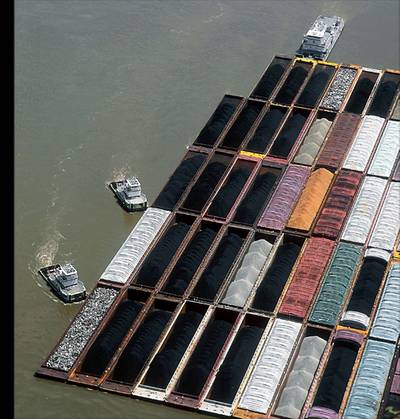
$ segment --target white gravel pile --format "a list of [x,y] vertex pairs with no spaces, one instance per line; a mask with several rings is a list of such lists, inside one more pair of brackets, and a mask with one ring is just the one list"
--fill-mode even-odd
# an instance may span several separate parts
[[356,70],[348,68],[340,68],[337,73],[335,78],[321,104],[321,107],[334,110],[339,110],[339,109],[354,78],[356,74]]
[[81,313],[77,316],[63,339],[53,354],[51,355],[46,364],[47,367],[64,371],[68,371],[72,366],[76,360],[100,322],[118,294],[117,290],[99,287],[90,295]]

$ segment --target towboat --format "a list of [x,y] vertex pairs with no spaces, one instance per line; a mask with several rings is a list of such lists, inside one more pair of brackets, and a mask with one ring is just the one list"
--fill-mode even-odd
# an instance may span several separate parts
[[42,268],[38,271],[39,273],[49,285],[53,291],[60,299],[66,303],[70,303],[80,301],[86,298],[86,290],[84,284],[78,278],[77,270],[69,263],[67,263],[63,265],[57,264]]
[[145,210],[147,207],[147,199],[146,195],[142,193],[141,188],[140,181],[135,177],[133,176],[126,179],[119,181],[112,182],[108,185],[115,195],[121,206],[128,212],[141,211]]
[[320,60],[326,60],[334,46],[342,31],[344,26],[344,19],[338,16],[325,16],[319,15],[308,31],[304,36],[303,41],[300,48],[297,50],[296,55]]

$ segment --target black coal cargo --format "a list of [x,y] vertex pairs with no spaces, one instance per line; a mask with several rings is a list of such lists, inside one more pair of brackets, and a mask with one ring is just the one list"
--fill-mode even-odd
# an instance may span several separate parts
[[163,291],[178,295],[182,295],[185,291],[194,274],[208,251],[217,233],[216,231],[210,228],[205,228],[204,230],[198,231],[192,239],[182,255],[178,261],[169,277],[166,285]]
[[270,143],[286,112],[285,108],[272,108],[265,114],[252,137],[245,148],[248,152],[249,151],[260,153],[264,153],[267,147]]
[[242,201],[237,210],[234,219],[235,222],[246,224],[253,224],[267,199],[270,195],[273,187],[278,176],[270,171],[261,175],[258,175],[253,185]]
[[301,245],[294,242],[288,241],[279,246],[272,262],[257,290],[252,306],[253,308],[261,310],[273,312],[283,290],[301,249]]
[[348,311],[356,311],[369,316],[373,307],[375,299],[383,279],[384,273],[386,268],[387,262],[382,259],[373,257],[367,257],[364,261],[355,285],[353,291],[350,301],[347,308]]
[[307,70],[301,65],[293,67],[293,68],[287,77],[285,81],[274,100],[275,103],[280,103],[284,104],[289,105],[291,104],[302,85],[307,76],[309,70]]
[[160,388],[166,388],[169,382],[200,323],[202,318],[200,313],[193,311],[189,311],[180,315],[177,320],[173,330],[164,347],[155,357],[150,366],[143,384]]
[[223,175],[227,167],[225,163],[217,161],[209,163],[195,184],[192,188],[183,205],[184,208],[190,209],[196,211],[201,211],[207,201],[211,195],[214,189]]
[[338,412],[356,359],[359,347],[354,342],[338,341],[334,345],[329,359],[321,380],[313,405],[327,408]]
[[327,66],[322,66],[318,65],[311,76],[300,96],[296,103],[301,106],[314,107],[323,92],[334,72],[334,68]]
[[236,120],[230,128],[222,142],[222,147],[233,149],[237,149],[240,145],[244,139],[250,129],[257,118],[264,104],[263,102],[249,101],[241,111]]
[[163,237],[160,240],[145,260],[142,267],[139,272],[136,283],[149,286],[155,286],[165,270],[190,228],[190,225],[183,222],[179,222],[170,227]]
[[206,158],[206,154],[198,154],[182,161],[169,180],[153,204],[154,207],[172,211],[172,210],[195,175]]
[[304,125],[307,118],[307,115],[306,115],[300,111],[294,111],[285,123],[283,127],[274,142],[268,154],[279,157],[284,158],[288,157],[292,148],[296,141]]
[[280,62],[275,64],[271,65],[262,77],[261,81],[257,85],[252,95],[258,97],[269,98],[275,87],[279,81],[285,70],[287,66],[287,63],[284,67]]
[[207,213],[211,215],[216,216],[223,218],[227,216],[235,201],[237,197],[240,193],[249,176],[250,176],[251,170],[247,168],[239,168],[234,170],[230,175],[226,183],[220,190],[214,199]]
[[208,146],[213,146],[219,137],[238,107],[241,100],[241,98],[225,95],[223,99],[209,120],[200,133],[198,137],[195,142],[195,144],[203,145]]
[[391,80],[387,80],[380,83],[378,87],[377,91],[373,99],[370,107],[367,114],[386,118],[389,111],[395,95],[399,84],[399,80],[395,81]]
[[210,399],[226,403],[232,403],[259,341],[263,332],[263,328],[248,325],[240,329],[235,338],[224,361],[221,366],[213,384],[211,391]]
[[[358,81],[354,89],[346,106],[345,111],[351,113],[362,114],[363,110],[373,88],[376,80],[371,80],[370,77],[365,76],[361,76]],[[376,74],[375,79],[378,78]]]
[[233,233],[229,233],[222,238],[212,259],[200,278],[193,293],[193,296],[204,299],[213,300],[217,293],[223,281],[230,269],[243,243],[244,239],[237,234]]
[[232,326],[230,322],[220,319],[214,319],[207,327],[203,334],[181,376],[177,388],[177,392],[195,396],[199,395],[206,381],[230,331]]
[[142,308],[144,304],[129,300],[121,302],[112,318],[106,327],[99,335],[94,343],[89,350],[84,360],[80,369],[80,372],[90,375],[99,376],[103,373],[120,343],[128,331],[134,320]]
[[171,315],[171,312],[162,310],[155,310],[148,314],[132,337],[124,350],[115,367],[112,377],[113,380],[131,384],[134,382],[144,365],[153,348],[164,329]]

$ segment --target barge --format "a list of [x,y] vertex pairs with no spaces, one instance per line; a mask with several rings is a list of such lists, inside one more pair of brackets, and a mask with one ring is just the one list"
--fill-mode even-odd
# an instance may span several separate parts
[[291,419],[362,418],[364,405],[368,404],[368,416],[388,417],[397,408],[399,397],[400,297],[399,276],[400,258],[399,181],[400,177],[399,124],[400,70],[367,68],[354,64],[330,63],[307,57],[274,56],[248,97],[225,95],[156,198],[140,219],[107,267],[74,320],[35,375],[223,417]]
[[86,299],[86,290],[83,282],[78,279],[78,275],[76,269],[69,263],[62,265],[56,264],[40,269],[38,272],[51,288],[54,294],[58,296],[63,301],[67,303],[77,302]]

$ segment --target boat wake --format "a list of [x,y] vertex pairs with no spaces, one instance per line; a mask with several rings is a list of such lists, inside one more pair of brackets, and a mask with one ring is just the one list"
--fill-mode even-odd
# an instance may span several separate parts
[[68,162],[71,162],[75,153],[84,148],[84,144],[82,143],[75,147],[67,149],[62,156],[57,162],[54,167],[53,179],[51,183],[49,202],[48,206],[45,211],[45,218],[48,222],[39,244],[32,242],[33,254],[31,260],[28,264],[28,269],[37,285],[52,301],[65,304],[54,295],[49,287],[38,273],[38,269],[58,263],[73,262],[70,260],[73,254],[62,252],[61,258],[59,253],[61,242],[67,238],[59,231],[58,226],[65,212],[65,207],[59,203],[60,197],[60,191],[59,178],[64,177],[68,166]]
[[[47,284],[43,281],[38,273],[38,270],[43,267],[55,264],[61,240],[63,240],[66,238],[57,230],[53,230],[53,232],[47,234],[43,244],[39,246],[37,250],[34,258],[31,264],[29,264],[28,268],[32,275],[37,285],[44,293],[48,297],[53,301],[62,303],[59,299],[54,296]],[[34,247],[35,243],[32,244]]]
[[61,240],[66,238],[58,231],[54,231],[52,235],[44,244],[40,246],[36,254],[35,259],[39,267],[47,266],[54,264],[55,259],[59,249],[59,244]]
[[217,4],[219,8],[219,13],[218,13],[215,15],[210,16],[210,17],[202,22],[206,23],[209,23],[220,18],[224,15],[224,9],[221,3],[217,2]]
[[108,189],[109,182],[113,182],[122,180],[132,175],[131,166],[130,168],[129,164],[125,164],[124,166],[118,168],[114,168],[110,176],[110,179],[106,180],[105,185],[106,188]]

